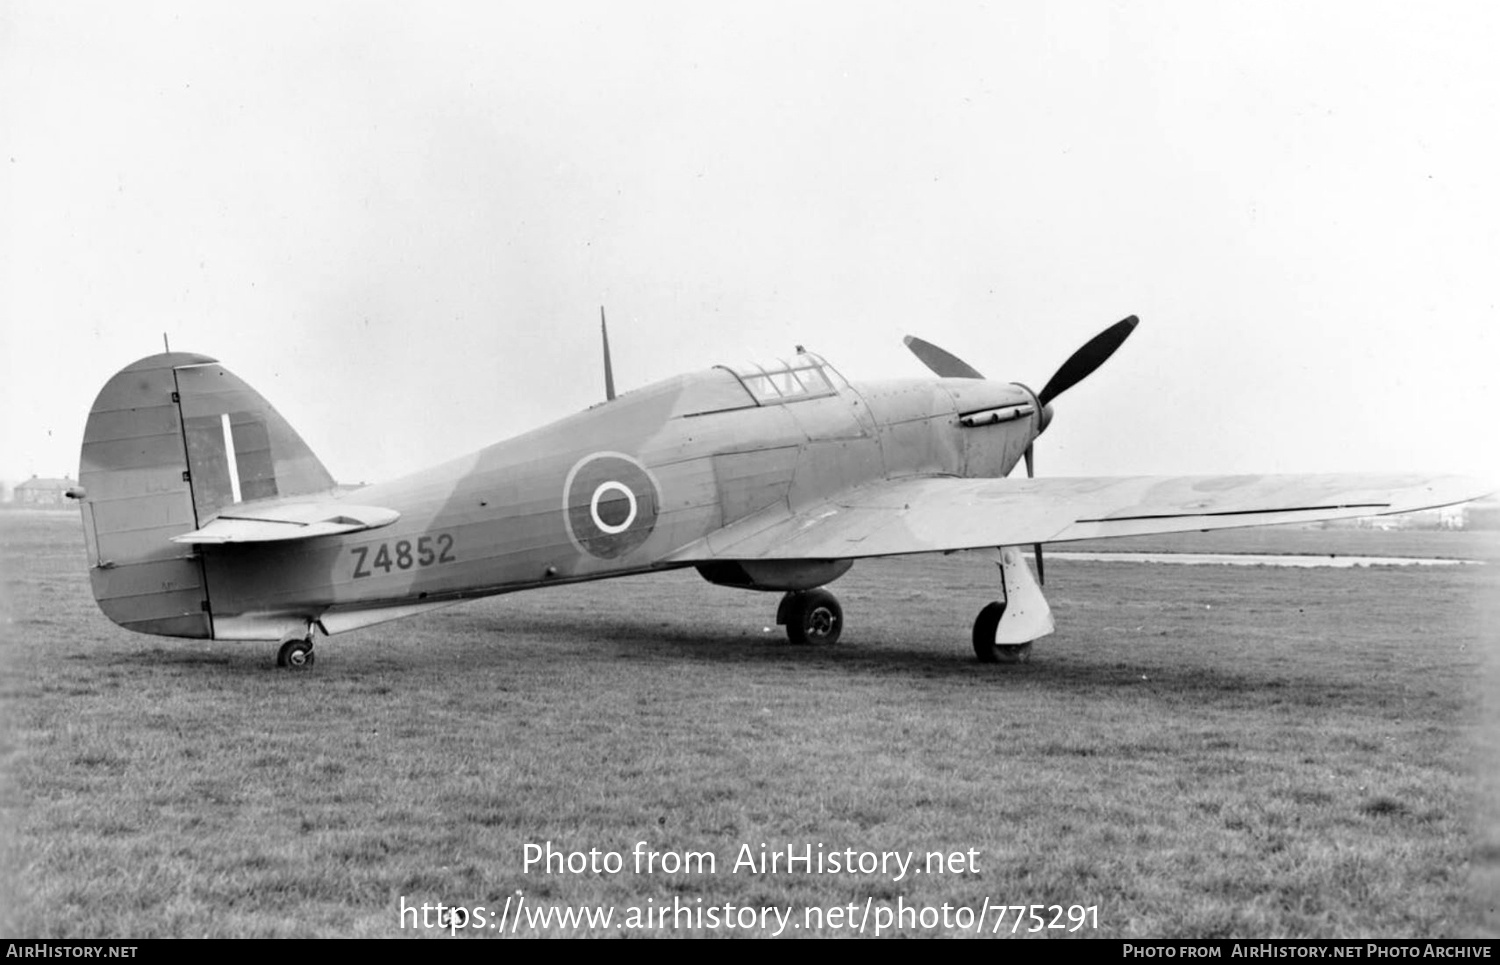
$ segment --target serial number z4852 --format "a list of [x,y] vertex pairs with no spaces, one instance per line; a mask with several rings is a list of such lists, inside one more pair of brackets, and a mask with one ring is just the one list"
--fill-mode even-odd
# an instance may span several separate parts
[[357,579],[376,575],[376,570],[386,575],[395,570],[406,570],[457,561],[452,551],[453,537],[450,533],[438,533],[420,537],[414,541],[406,540],[351,547],[350,551],[355,559],[353,577]]

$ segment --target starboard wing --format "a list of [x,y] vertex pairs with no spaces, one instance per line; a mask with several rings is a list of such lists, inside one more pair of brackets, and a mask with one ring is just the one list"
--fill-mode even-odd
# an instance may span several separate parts
[[1008,479],[968,479],[949,477],[909,477],[859,487],[795,512],[784,506],[772,507],[723,528],[671,555],[670,561],[683,563],[730,559],[845,559],[1149,534],[1316,521],[1410,512],[1468,501],[1492,492],[1496,487],[1467,477],[1366,474],[1324,475],[1180,476]]

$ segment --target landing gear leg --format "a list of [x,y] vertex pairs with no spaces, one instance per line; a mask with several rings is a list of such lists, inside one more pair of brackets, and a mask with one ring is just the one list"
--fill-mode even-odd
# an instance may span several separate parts
[[310,668],[314,665],[315,657],[311,632],[306,638],[298,638],[286,641],[282,644],[277,657],[277,667],[297,670]]
[[831,645],[837,642],[842,631],[843,619],[842,609],[835,596],[824,588],[805,591],[791,591],[784,596],[778,609],[777,622],[785,625],[790,642],[797,644],[824,644]]
[[1029,661],[1032,641],[1053,632],[1054,624],[1049,606],[1018,547],[1001,547],[991,556],[1001,571],[1002,599],[986,606],[976,618],[973,629],[973,645],[978,661],[988,663],[1013,663]]

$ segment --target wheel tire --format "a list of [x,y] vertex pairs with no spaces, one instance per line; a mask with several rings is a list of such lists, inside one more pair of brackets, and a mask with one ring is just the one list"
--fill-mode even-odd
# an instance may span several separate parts
[[1000,647],[994,642],[1000,620],[1005,610],[1005,604],[1000,602],[992,602],[982,609],[974,622],[973,631],[973,649],[980,663],[996,663],[1001,661]]
[[315,656],[311,642],[304,639],[286,641],[281,647],[277,659],[277,666],[290,669],[306,669],[312,667],[315,662]]
[[826,590],[815,589],[791,594],[786,601],[786,626],[789,639],[794,644],[809,644],[832,645],[838,642],[843,626],[843,616],[841,607],[834,595]]

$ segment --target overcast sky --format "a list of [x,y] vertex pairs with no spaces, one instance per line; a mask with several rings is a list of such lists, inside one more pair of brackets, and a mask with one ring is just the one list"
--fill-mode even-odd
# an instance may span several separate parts
[[817,349],[850,379],[926,374],[900,342],[908,332],[941,344],[990,376],[1041,386],[1074,347],[1132,312],[1143,324],[1110,364],[1063,398],[1038,454],[1039,473],[1053,475],[1399,469],[1457,471],[1500,478],[1497,283],[1500,266],[1500,8],[1488,3],[840,3],[208,4],[0,3],[0,291],[0,480],[76,473],[83,425],[96,391],[117,368],[171,345],[219,358],[276,404],[341,481],[375,481],[470,451],[601,400],[597,316],[606,305],[621,390],[688,370]]

